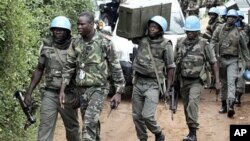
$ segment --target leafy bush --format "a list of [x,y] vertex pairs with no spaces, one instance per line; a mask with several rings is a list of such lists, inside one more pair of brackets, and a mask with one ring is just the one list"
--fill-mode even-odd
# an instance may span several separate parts
[[[21,90],[25,91],[29,84],[31,75],[36,65],[38,56],[38,52],[41,37],[50,36],[49,28],[51,20],[58,15],[63,15],[69,17],[73,25],[73,33],[76,33],[75,25],[77,17],[83,10],[91,10],[91,0],[69,0],[65,1],[59,0],[8,0],[1,0],[0,3],[0,71],[0,119],[0,141],[32,141],[36,140],[38,122],[35,126],[31,126],[26,133],[23,129],[23,124],[26,120],[17,100],[14,100],[13,95],[16,90]],[[38,93],[36,90],[34,93]]]

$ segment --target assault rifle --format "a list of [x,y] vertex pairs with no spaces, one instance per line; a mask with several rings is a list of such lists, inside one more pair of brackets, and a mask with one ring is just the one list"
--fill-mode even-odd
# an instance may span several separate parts
[[33,105],[35,104],[33,102],[31,106],[29,106],[24,102],[24,98],[22,92],[20,91],[16,91],[14,95],[14,97],[18,99],[22,109],[24,113],[25,114],[27,119],[25,124],[24,125],[24,130],[25,130],[32,124],[36,122],[35,118],[32,116],[32,112],[33,113],[35,109]]
[[175,86],[172,85],[168,93],[169,95],[169,103],[168,101],[169,105],[169,109],[171,110],[171,118],[173,121],[174,117],[175,112],[176,113],[178,102],[178,91]]

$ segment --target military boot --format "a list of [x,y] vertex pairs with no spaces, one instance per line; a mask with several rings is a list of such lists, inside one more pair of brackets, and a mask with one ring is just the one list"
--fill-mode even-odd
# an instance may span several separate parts
[[155,135],[155,141],[165,141],[165,136],[162,131],[160,133],[156,134]]
[[219,113],[226,113],[227,111],[227,104],[226,100],[222,100],[222,106],[220,110],[219,109]]
[[185,141],[197,141],[196,132],[197,129],[192,127],[189,127],[189,134],[182,140]]
[[241,105],[239,104],[241,104],[241,100],[240,100],[243,93],[238,92],[237,91],[235,96],[236,96],[235,104]]
[[232,118],[235,113],[234,108],[234,102],[236,101],[232,100],[229,100],[229,107],[227,116],[230,118]]

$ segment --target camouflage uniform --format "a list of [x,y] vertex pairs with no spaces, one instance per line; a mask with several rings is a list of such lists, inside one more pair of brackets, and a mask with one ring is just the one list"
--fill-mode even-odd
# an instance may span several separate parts
[[113,79],[116,89],[116,93],[123,93],[124,89],[124,78],[122,72],[122,70],[114,50],[114,47],[111,41],[106,38],[95,31],[95,34],[90,42],[85,42],[80,34],[73,42],[68,52],[67,61],[63,71],[64,83],[68,84],[73,74],[76,73],[75,81],[78,88],[78,91],[81,96],[80,97],[81,107],[80,105],[83,122],[82,137],[83,141],[100,141],[100,122],[99,120],[101,111],[103,107],[105,98],[106,98],[109,90],[109,86],[108,79],[110,73]]
[[167,69],[175,67],[173,56],[172,44],[162,37],[158,39],[152,40],[150,38],[144,37],[139,43],[137,55],[133,63],[134,76],[133,81],[132,107],[132,113],[133,119],[137,133],[137,137],[141,140],[147,140],[148,137],[147,132],[147,127],[152,133],[156,134],[161,133],[161,129],[162,130],[155,120],[155,114],[157,105],[159,101],[159,93],[160,95],[159,87],[156,76],[154,68],[152,62],[152,60],[149,54],[148,47],[150,47],[153,56],[155,61],[154,61],[157,68],[160,80],[162,84],[165,79],[165,75],[164,70],[165,66]]
[[224,25],[220,26],[214,31],[210,44],[213,48],[215,48],[217,56],[221,58],[219,62],[220,66],[220,78],[222,85],[221,93],[221,97],[222,103],[226,102],[227,99],[228,101],[229,107],[233,107],[235,99],[235,94],[236,90],[235,83],[236,80],[238,75],[238,71],[239,55],[242,55],[244,61],[249,62],[250,60],[249,52],[247,48],[246,41],[245,43],[244,38],[242,35],[235,26],[231,27],[227,27],[226,24],[222,24]]
[[[245,92],[245,81],[242,76],[243,72],[245,69],[245,67],[246,63],[242,57],[244,56],[240,55],[239,66],[239,73],[236,83],[237,81],[236,86],[236,94],[235,92],[236,100],[236,104],[241,104],[240,99],[243,93],[244,94]],[[249,27],[246,23],[242,23],[242,26],[238,27],[239,30],[242,35],[243,38],[244,36],[244,39],[249,46],[250,27],[249,29]],[[249,48],[248,49],[249,51]]]
[[192,9],[197,12],[197,9],[199,14],[199,8],[202,7],[202,0],[179,0],[180,5],[184,15],[187,15],[189,10],[193,11],[192,10]]
[[222,4],[221,0],[206,0],[202,2],[204,3],[203,6],[204,4],[206,8],[209,9],[212,7],[214,7],[218,6]]
[[207,60],[210,64],[212,64],[216,63],[216,59],[215,54],[213,49],[207,46],[208,44],[207,40],[204,39],[200,37],[195,37],[197,38],[193,40],[189,40],[187,37],[182,37],[184,38],[180,38],[177,42],[175,54],[175,60],[177,67],[177,72],[176,73],[181,86],[180,91],[181,95],[183,99],[184,111],[186,119],[186,122],[189,128],[198,128],[199,125],[198,120],[198,106],[199,104],[202,87],[203,84],[206,79],[205,66]]
[[62,45],[58,45],[52,42],[52,39],[45,39],[42,46],[40,55],[39,59],[39,63],[45,64],[45,87],[42,91],[41,103],[40,122],[38,136],[38,141],[52,141],[56,125],[56,120],[59,112],[62,118],[66,131],[66,137],[68,141],[80,141],[80,134],[77,110],[73,109],[70,102],[74,97],[75,93],[74,92],[74,87],[75,87],[72,83],[66,88],[65,105],[64,110],[60,106],[59,99],[59,95],[62,79],[62,74],[63,64],[66,60],[67,50],[70,44],[70,40],[66,41],[66,43]]

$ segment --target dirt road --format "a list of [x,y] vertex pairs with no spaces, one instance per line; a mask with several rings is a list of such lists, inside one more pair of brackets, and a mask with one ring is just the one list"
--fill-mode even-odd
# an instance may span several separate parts
[[[242,96],[242,102],[241,107],[235,107],[236,113],[233,119],[227,118],[227,114],[219,114],[218,111],[221,105],[220,101],[216,102],[216,98],[214,92],[210,93],[209,91],[204,89],[204,90],[201,96],[200,107],[199,120],[200,126],[197,135],[199,141],[229,141],[229,124],[250,124],[250,94],[246,94]],[[132,118],[131,111],[131,104],[130,100],[123,101],[119,106],[117,110],[112,112],[109,118],[106,117],[109,111],[109,103],[107,99],[105,106],[101,115],[101,133],[102,141],[138,141],[135,130]],[[166,110],[163,103],[160,103],[158,107],[156,117],[158,121],[162,128],[164,128],[164,132],[168,141],[181,141],[188,132],[185,121],[182,101],[180,99],[177,112],[174,116],[174,120],[172,122],[170,111]],[[66,141],[65,136],[65,130],[63,126],[62,121],[59,119],[56,130],[55,137],[55,141]],[[148,141],[154,141],[154,135],[149,132],[149,136]]]

